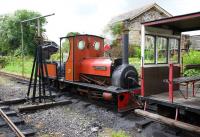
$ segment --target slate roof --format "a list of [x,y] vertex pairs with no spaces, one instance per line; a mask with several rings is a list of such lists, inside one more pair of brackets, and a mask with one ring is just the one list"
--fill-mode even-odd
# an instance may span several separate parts
[[173,16],[172,15],[161,7],[155,3],[150,3],[152,4],[148,4],[136,9],[130,11],[115,17],[112,19],[110,19],[112,20],[108,23],[111,24],[122,21],[127,20],[127,19],[132,20],[137,17],[139,16],[150,9],[154,7],[169,17]]

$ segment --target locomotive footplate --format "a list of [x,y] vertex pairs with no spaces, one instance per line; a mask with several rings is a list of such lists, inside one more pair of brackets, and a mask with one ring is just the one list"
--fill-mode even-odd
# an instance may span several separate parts
[[63,83],[75,86],[77,87],[77,90],[84,92],[84,89],[86,89],[85,91],[86,93],[86,90],[90,90],[94,93],[91,94],[95,94],[95,92],[101,93],[100,94],[102,99],[108,101],[114,101],[116,105],[118,113],[119,112],[123,112],[136,108],[138,108],[139,104],[138,105],[136,98],[135,100],[135,95],[140,93],[140,88],[130,89],[123,89],[113,86],[108,86],[108,87],[91,84],[87,83],[77,82],[68,81],[64,80]]
[[105,91],[114,93],[118,94],[119,93],[123,93],[128,91],[132,91],[130,89],[126,90],[128,89],[121,89],[117,87],[112,86],[104,87],[106,86],[101,86],[93,84],[88,83],[78,82],[68,81],[64,80],[63,82],[79,86],[87,87],[91,88]]

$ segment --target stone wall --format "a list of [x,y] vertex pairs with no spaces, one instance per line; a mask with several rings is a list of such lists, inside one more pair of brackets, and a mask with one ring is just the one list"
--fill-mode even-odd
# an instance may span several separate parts
[[190,43],[191,41],[190,49],[199,50],[200,50],[200,36],[198,35],[196,36],[190,36]]
[[140,45],[141,33],[141,23],[143,22],[150,21],[158,19],[164,18],[168,17],[166,15],[160,12],[155,8],[153,8],[149,10],[144,13],[138,17],[132,20],[131,20],[129,28],[130,32],[129,33],[129,41],[131,45],[136,44],[136,45]]

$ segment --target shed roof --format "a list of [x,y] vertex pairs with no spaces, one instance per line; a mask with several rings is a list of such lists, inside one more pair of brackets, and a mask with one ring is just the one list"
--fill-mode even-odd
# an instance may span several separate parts
[[163,13],[167,16],[171,17],[172,15],[157,4],[155,3],[150,3],[152,4],[148,4],[139,8],[135,9],[120,15],[115,17],[112,19],[111,20],[109,24],[111,24],[122,21],[130,19],[128,20],[131,20],[139,16],[145,12],[149,10],[154,7]]
[[176,16],[175,16],[167,18],[156,20],[142,23],[143,25],[148,26],[163,28],[168,28],[176,30],[181,32],[197,30],[200,30],[200,12],[197,12],[193,13],[187,14]]

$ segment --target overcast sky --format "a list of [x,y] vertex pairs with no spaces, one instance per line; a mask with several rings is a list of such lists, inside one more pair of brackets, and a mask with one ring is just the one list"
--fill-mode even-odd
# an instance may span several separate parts
[[109,22],[111,18],[115,16],[131,10],[150,3],[155,2],[166,10],[173,15],[185,14],[187,13],[196,12],[200,11],[200,0],[0,0],[0,14],[11,13],[19,9],[25,9],[37,11],[44,15],[54,13],[56,15],[48,18],[47,17],[48,23],[46,26],[47,31],[47,35],[51,40],[58,41],[59,37],[64,36],[69,32],[74,31],[83,33],[101,35],[105,26]]

